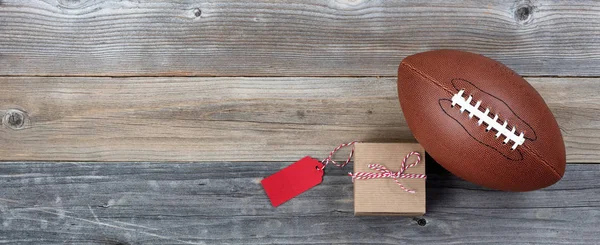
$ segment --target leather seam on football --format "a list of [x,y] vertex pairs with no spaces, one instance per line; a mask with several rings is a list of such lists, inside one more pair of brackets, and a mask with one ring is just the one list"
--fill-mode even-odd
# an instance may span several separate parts
[[538,153],[534,150],[529,147],[530,146],[524,145],[523,147],[530,153],[532,154],[539,160],[547,167],[551,169],[554,174],[560,179],[562,178],[561,174],[551,165]]
[[402,61],[401,64],[402,65],[407,67],[414,72],[433,83],[443,89],[451,95],[453,94],[451,89],[447,88],[441,84],[441,83],[429,76],[420,71],[411,65],[407,63],[404,61]]

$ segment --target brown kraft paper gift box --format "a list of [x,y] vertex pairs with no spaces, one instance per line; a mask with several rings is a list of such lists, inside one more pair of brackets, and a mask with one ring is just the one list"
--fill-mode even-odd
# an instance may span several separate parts
[[[354,182],[354,215],[359,216],[379,215],[410,216],[417,216],[425,214],[425,198],[426,196],[425,179],[398,179],[406,188],[416,191],[413,194],[402,190],[393,178],[380,178],[378,179],[356,179]],[[407,169],[404,173],[419,174],[425,174],[425,150],[417,143],[355,143],[354,168],[354,172],[379,172],[368,168],[368,164],[381,164],[391,171],[395,173],[400,170],[402,161],[407,154],[413,151],[419,152],[421,156],[421,161],[417,165]],[[416,162],[417,156],[413,155],[406,162],[407,165]]]

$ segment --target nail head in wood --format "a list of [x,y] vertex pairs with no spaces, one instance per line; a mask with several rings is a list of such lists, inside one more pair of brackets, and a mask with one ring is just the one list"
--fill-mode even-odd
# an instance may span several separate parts
[[6,127],[17,130],[20,129],[24,128],[25,123],[27,119],[27,115],[26,112],[16,109],[11,109],[7,111],[6,112],[2,119],[2,124]]
[[197,8],[195,10],[194,8],[194,12],[193,10],[195,16],[198,17],[200,17],[202,13],[201,9]]
[[422,218],[415,218],[417,217],[413,218],[414,222],[415,220],[419,226],[425,226],[427,223],[426,219]]

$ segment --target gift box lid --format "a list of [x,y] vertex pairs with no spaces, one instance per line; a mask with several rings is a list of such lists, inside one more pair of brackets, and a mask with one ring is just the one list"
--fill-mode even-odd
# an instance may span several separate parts
[[[355,215],[386,215],[417,216],[425,214],[425,179],[399,179],[400,183],[406,188],[415,191],[415,193],[410,193],[404,190],[395,182],[393,178],[380,178],[376,179],[356,179],[354,182],[354,211]],[[425,152],[421,145],[417,143],[358,143],[355,145],[354,166],[354,172],[377,172],[377,170],[373,170],[368,167],[369,164],[381,164],[393,172],[398,172],[401,167],[401,163],[408,153],[415,151],[420,154],[420,161],[417,165],[407,169],[404,173],[417,174],[425,174]],[[406,165],[413,163],[417,160],[417,156],[414,155],[407,159]]]

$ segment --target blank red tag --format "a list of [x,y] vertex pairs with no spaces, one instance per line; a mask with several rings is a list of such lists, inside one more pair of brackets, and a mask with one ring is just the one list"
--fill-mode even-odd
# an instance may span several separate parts
[[322,182],[323,172],[322,168],[323,164],[317,160],[308,156],[300,160],[272,175],[267,177],[261,181],[263,187],[273,206],[276,207],[280,205]]

